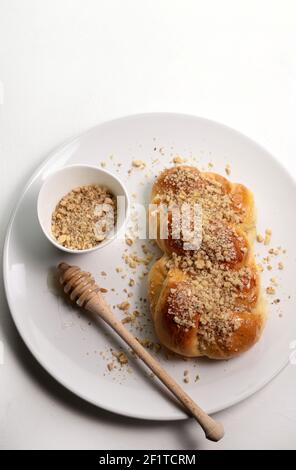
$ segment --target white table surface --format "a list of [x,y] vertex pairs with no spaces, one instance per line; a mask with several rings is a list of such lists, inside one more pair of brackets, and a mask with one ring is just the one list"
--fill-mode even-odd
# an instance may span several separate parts
[[[222,122],[247,134],[267,148],[296,176],[296,143],[295,134],[296,112],[296,1],[250,0],[246,1],[144,0],[0,0],[0,80],[3,98],[0,108],[0,152],[1,164],[0,233],[2,245],[10,215],[30,174],[53,148],[67,139],[102,121],[133,113],[152,111],[171,111],[195,114]],[[0,336],[4,349],[4,359],[0,369],[0,448],[9,449],[49,448],[118,449],[146,448],[183,449],[296,448],[296,366],[290,365],[264,389],[252,397],[215,416],[225,424],[226,436],[219,444],[207,443],[195,422],[189,421],[163,423],[139,421],[109,414],[90,405],[75,397],[52,379],[38,364],[28,351],[17,333],[10,316],[1,281],[0,304]]]

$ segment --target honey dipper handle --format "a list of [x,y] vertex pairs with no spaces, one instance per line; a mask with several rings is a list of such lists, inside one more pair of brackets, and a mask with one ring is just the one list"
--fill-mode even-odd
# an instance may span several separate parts
[[224,430],[222,424],[217,422],[205,413],[190,397],[183,389],[162,367],[158,361],[153,358],[147,351],[124,326],[115,316],[105,301],[100,293],[99,293],[89,301],[85,306],[86,309],[98,315],[110,325],[119,335],[135,352],[161,381],[185,407],[189,412],[198,422],[204,431],[207,438],[213,441],[219,441],[224,435]]

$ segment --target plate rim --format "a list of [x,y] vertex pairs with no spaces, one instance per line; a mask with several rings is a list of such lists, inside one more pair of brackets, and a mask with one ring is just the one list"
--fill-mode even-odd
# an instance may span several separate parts
[[[111,124],[115,122],[148,117],[160,116],[174,118],[186,118],[199,120],[232,132],[245,139],[267,154],[271,159],[277,163],[290,179],[293,184],[296,185],[296,180],[282,163],[263,146],[245,134],[229,126],[214,120],[191,114],[172,112],[147,112],[121,116],[110,120],[103,121],[74,136],[67,139],[57,146],[52,149],[47,156],[35,169],[25,185],[13,210],[6,228],[6,233],[3,248],[3,265],[2,263],[4,289],[9,311],[19,335],[27,348],[43,369],[55,380],[73,394],[99,408],[118,415],[136,419],[141,419],[149,421],[177,421],[191,418],[183,412],[176,408],[176,414],[169,416],[165,415],[147,415],[119,409],[115,406],[104,405],[98,401],[93,400],[64,382],[63,378],[56,374],[38,352],[26,337],[18,323],[17,317],[12,306],[12,299],[10,298],[8,282],[8,249],[12,227],[19,208],[27,192],[38,176],[51,161],[56,159],[59,153],[96,129],[106,124]],[[228,401],[223,407],[219,406],[207,410],[208,414],[213,414],[227,409],[247,399],[262,389],[278,375],[289,363],[288,357],[274,372],[271,376],[254,386],[238,397]]]

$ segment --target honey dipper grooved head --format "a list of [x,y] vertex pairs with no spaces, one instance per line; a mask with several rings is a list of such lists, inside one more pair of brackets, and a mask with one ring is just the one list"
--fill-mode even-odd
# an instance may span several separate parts
[[58,265],[58,270],[60,274],[59,282],[64,288],[64,292],[69,295],[70,299],[76,302],[79,306],[84,307],[86,306],[88,302],[96,296],[99,290],[99,288],[96,284],[94,279],[90,273],[82,271],[78,266],[72,266],[63,262]]
[[64,271],[70,267],[67,263],[63,262],[61,262],[58,266],[58,270],[63,271]]

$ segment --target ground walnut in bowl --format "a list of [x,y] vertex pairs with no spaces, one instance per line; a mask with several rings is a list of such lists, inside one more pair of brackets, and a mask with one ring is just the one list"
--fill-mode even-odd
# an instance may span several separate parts
[[58,203],[52,215],[51,231],[58,243],[67,248],[77,250],[83,250],[95,247],[107,237],[114,228],[116,217],[116,200],[113,194],[107,189],[101,186],[93,184],[82,186],[75,188],[66,194]]

